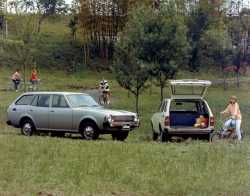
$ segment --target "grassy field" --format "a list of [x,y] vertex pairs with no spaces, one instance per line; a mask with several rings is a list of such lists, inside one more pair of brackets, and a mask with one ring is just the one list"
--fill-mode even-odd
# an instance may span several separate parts
[[[46,195],[50,193],[54,195],[130,195],[184,195],[250,195],[250,142],[248,138],[241,144],[224,143],[212,144],[201,141],[161,144],[150,141],[151,132],[149,120],[153,112],[157,111],[160,97],[158,87],[153,87],[151,96],[148,88],[142,96],[140,106],[142,125],[139,129],[129,135],[128,140],[124,143],[112,141],[110,136],[101,136],[100,140],[93,142],[87,142],[77,138],[56,138],[41,136],[36,136],[29,138],[21,136],[18,130],[5,126],[5,116],[7,107],[20,93],[5,91],[0,92],[0,171],[0,195]],[[39,70],[42,81],[41,90],[54,90],[81,91],[98,87],[98,81],[104,77],[110,81],[113,94],[113,101],[112,108],[134,110],[134,100],[132,96],[128,97],[128,92],[120,88],[110,73],[97,73],[86,71],[72,75],[68,75],[61,71],[49,70]],[[250,102],[249,83],[244,82],[239,90],[232,86],[229,90],[223,91],[222,87],[213,87],[209,89],[207,99],[219,122],[219,111],[224,108],[228,97],[232,94],[237,94],[239,98],[244,120],[243,127],[249,134]],[[178,78],[188,78],[214,79],[218,76],[203,72],[199,74],[181,73]],[[7,78],[13,70],[1,67],[0,72],[0,89],[6,88],[9,82]],[[170,93],[166,88],[166,97]]]

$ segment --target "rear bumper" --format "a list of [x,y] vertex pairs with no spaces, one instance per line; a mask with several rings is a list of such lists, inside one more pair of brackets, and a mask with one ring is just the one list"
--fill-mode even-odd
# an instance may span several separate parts
[[212,133],[214,130],[214,128],[198,129],[189,129],[181,128],[177,129],[172,128],[164,130],[170,135],[203,135]]

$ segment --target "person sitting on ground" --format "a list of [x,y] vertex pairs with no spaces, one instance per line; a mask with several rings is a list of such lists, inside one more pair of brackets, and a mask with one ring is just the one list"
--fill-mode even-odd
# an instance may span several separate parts
[[230,119],[225,122],[223,130],[222,135],[225,135],[228,130],[231,126],[233,124],[235,124],[235,129],[237,137],[239,141],[242,139],[241,132],[241,126],[242,118],[241,113],[238,102],[237,101],[237,97],[235,96],[231,96],[229,100],[229,103],[227,107],[224,111],[221,112],[221,114],[225,114],[230,116]]
[[14,90],[16,90],[16,93],[18,91],[21,80],[21,76],[19,68],[18,70],[17,68],[14,74],[13,74],[11,78],[13,82],[14,86]]

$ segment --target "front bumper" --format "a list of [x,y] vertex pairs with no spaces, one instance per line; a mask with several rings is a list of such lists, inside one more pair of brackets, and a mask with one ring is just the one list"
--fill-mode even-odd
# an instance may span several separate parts
[[111,133],[115,132],[120,131],[120,132],[131,131],[139,127],[139,122],[116,122],[108,123],[110,122],[107,122],[103,123],[103,132],[107,133]]

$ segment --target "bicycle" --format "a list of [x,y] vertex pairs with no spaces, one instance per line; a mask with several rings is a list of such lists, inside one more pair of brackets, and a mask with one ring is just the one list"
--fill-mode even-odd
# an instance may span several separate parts
[[[211,137],[211,141],[214,142],[218,141],[219,140],[236,140],[238,139],[236,133],[236,119],[230,118],[227,120],[231,120],[230,126],[228,128],[226,132],[225,133],[223,127],[220,128],[219,131],[213,132]],[[245,133],[241,128],[241,131],[242,141],[245,136]],[[222,125],[224,125],[224,121],[222,120],[221,119]],[[224,134],[222,133],[224,132]]]
[[102,93],[99,98],[99,104],[102,105],[109,105],[110,103],[110,92],[102,92]]

